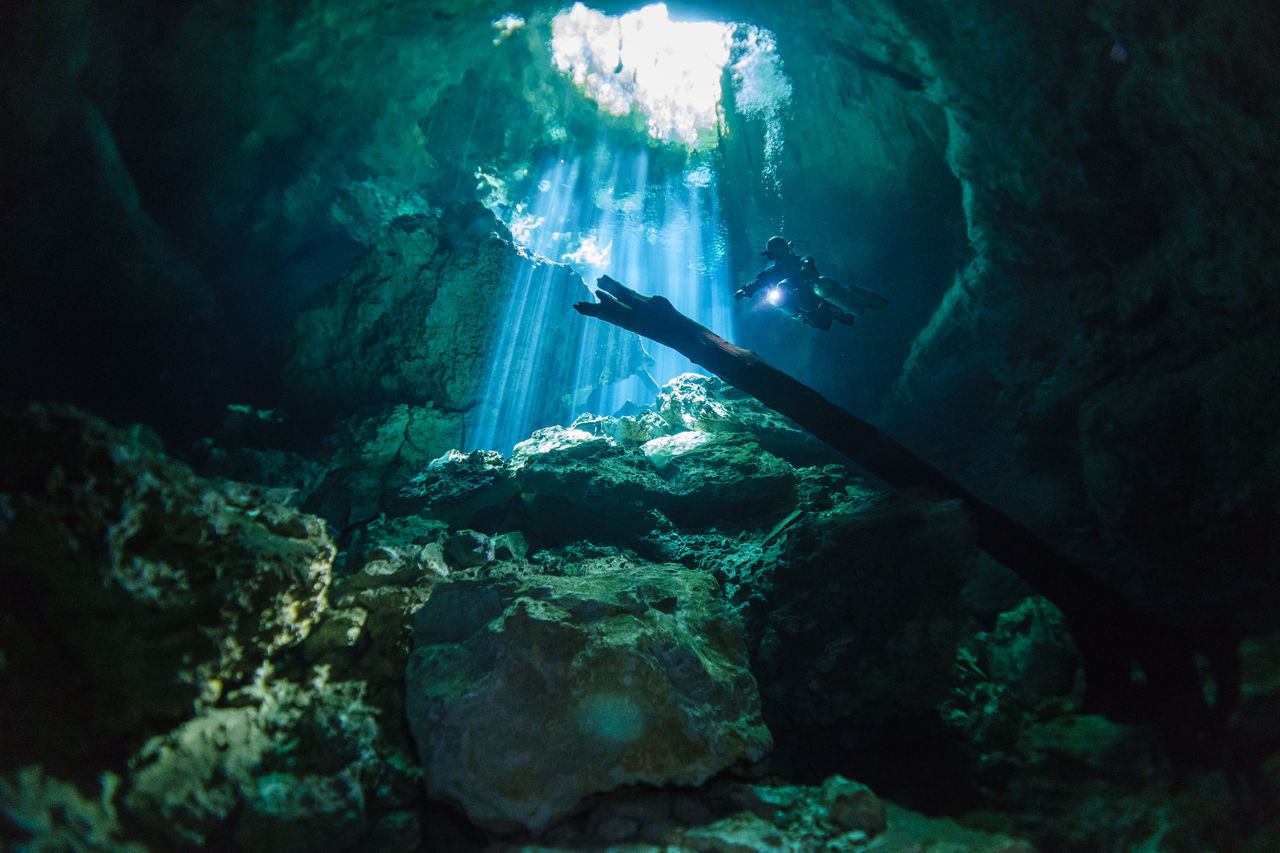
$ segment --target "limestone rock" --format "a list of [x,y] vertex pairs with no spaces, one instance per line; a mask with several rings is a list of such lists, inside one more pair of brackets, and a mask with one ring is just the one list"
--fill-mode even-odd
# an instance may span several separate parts
[[123,839],[118,815],[113,801],[120,779],[112,773],[102,774],[100,798],[96,801],[84,798],[75,785],[46,774],[40,765],[28,765],[7,776],[0,776],[0,814],[4,818],[7,830],[11,827],[30,840],[26,849],[37,850],[116,851],[120,853],[147,853],[147,847]]
[[432,405],[388,405],[372,415],[360,415],[345,419],[327,439],[323,479],[309,494],[305,508],[324,517],[340,530],[397,507],[398,496],[415,475],[454,444],[463,430],[459,414],[444,412]]
[[501,511],[518,491],[511,471],[499,452],[479,450],[469,453],[450,450],[413,475],[395,496],[392,507],[401,512],[419,511],[452,524],[468,525],[477,514],[484,512],[495,513]]
[[145,431],[117,429],[69,407],[34,407],[0,421],[6,440],[0,448],[0,571],[7,591],[0,640],[4,655],[4,724],[0,729],[4,755],[71,762],[141,740],[160,722],[182,718],[195,700],[210,701],[223,689],[247,681],[257,667],[283,649],[303,641],[325,608],[334,549],[319,519],[268,501],[254,487],[198,479],[186,465],[168,459]]
[[[766,718],[779,741],[774,763],[815,748],[805,739],[841,725],[855,757],[862,739],[875,739],[876,727],[890,719],[931,714],[945,696],[955,648],[966,621],[957,601],[968,563],[976,552],[969,517],[957,502],[934,503],[898,495],[883,495],[853,486],[828,509],[793,512],[780,521],[748,562],[723,564],[723,570],[736,572],[725,581],[734,601],[744,608],[754,670],[760,683]],[[824,747],[833,756],[840,748],[827,742]]]
[[[349,274],[326,290],[295,324],[293,351],[288,367],[292,381],[315,396],[354,408],[366,403],[433,403],[455,410],[474,403],[483,378],[491,327],[489,306],[475,294],[478,281],[491,282],[481,292],[509,279],[515,252],[497,231],[503,227],[489,215],[490,234],[457,246],[449,244],[444,218],[420,214],[401,217],[379,232],[380,240]],[[477,222],[488,213],[467,207],[450,214]]]
[[[562,353],[577,352],[587,322],[570,307],[590,294],[580,277],[568,266],[554,264],[515,245],[506,227],[481,204],[456,204],[440,213],[401,216],[380,231],[370,251],[344,277],[322,291],[294,325],[286,377],[306,406],[322,413],[388,405],[432,406],[440,423],[432,442],[420,442],[418,450],[431,458],[474,441],[495,441],[508,426],[534,426],[563,420],[565,398],[623,378],[613,361],[580,374],[576,359],[563,359]],[[641,359],[638,340],[619,337],[619,364],[638,364]],[[552,317],[532,335],[529,315],[536,303],[536,321]],[[520,400],[513,402],[503,396],[518,379]],[[505,305],[527,306],[507,317]],[[492,428],[494,419],[504,422],[504,430]]]
[[767,451],[797,466],[828,463],[842,459],[839,455],[789,419],[780,415],[754,398],[744,394],[718,378],[687,372],[668,382],[659,393],[655,405],[656,413],[668,427],[669,434],[693,430],[702,433],[731,432],[749,434]]
[[563,816],[585,796],[632,783],[697,785],[729,766],[759,760],[769,748],[771,737],[761,721],[755,683],[747,669],[740,625],[719,601],[713,579],[677,566],[648,564],[616,557],[576,563],[570,575],[494,573],[481,580],[452,580],[439,586],[415,617],[415,646],[407,676],[408,716],[426,775],[427,794],[459,804],[475,824],[496,829],[523,827],[536,831]]
[[[999,834],[966,829],[949,820],[932,819],[880,799],[865,785],[834,775],[818,786],[795,785],[773,780],[748,782],[720,777],[697,789],[635,787],[593,797],[588,807],[538,836],[536,842],[491,843],[486,849],[492,853],[557,853],[582,850],[689,850],[734,853],[808,853],[815,850],[840,853],[870,850],[904,853],[934,849],[958,853],[1034,853],[1035,848],[1026,841]],[[441,845],[449,853],[462,853],[463,847]]]
[[154,738],[133,758],[123,804],[131,817],[166,847],[201,844],[233,834],[240,849],[335,850],[357,849],[373,814],[384,814],[407,805],[416,775],[385,738],[378,710],[366,703],[364,685],[359,682],[328,682],[318,674],[309,685],[298,684],[265,670],[256,683],[232,696],[232,706],[208,708],[167,734]]
[[626,541],[663,524],[665,518],[679,525],[701,525],[720,518],[738,523],[770,512],[794,499],[797,476],[792,466],[763,450],[750,436],[734,433],[711,433],[687,431],[677,436],[656,437],[637,447],[575,428],[550,427],[536,432],[534,438],[518,446],[512,464],[521,493],[524,518],[531,529],[558,542],[583,537],[610,542]]

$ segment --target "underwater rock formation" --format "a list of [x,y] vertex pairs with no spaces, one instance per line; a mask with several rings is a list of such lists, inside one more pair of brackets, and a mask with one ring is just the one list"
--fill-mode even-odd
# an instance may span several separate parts
[[[1080,667],[1058,611],[1032,599],[985,623],[969,585],[981,582],[971,523],[958,505],[878,492],[837,466],[802,466],[761,450],[763,442],[803,460],[821,455],[787,424],[715,379],[688,375],[664,387],[656,409],[541,431],[511,454],[449,452],[412,477],[382,515],[344,530],[337,553],[315,518],[267,500],[268,488],[197,478],[140,430],[116,430],[71,409],[38,408],[6,422],[0,555],[19,593],[49,570],[69,599],[42,593],[52,607],[6,608],[0,709],[5,725],[0,807],[15,839],[161,849],[193,844],[223,849],[566,850],[634,844],[717,849],[910,849],[944,840],[958,850],[1033,850],[1012,827],[1037,825],[1046,849],[1094,850],[1142,839],[1238,839],[1240,832],[1196,810],[1233,814],[1224,793],[1178,794],[1155,730],[1077,714]],[[896,772],[936,774],[936,785],[966,784],[953,762],[986,790],[984,804],[1001,812],[968,820],[994,835],[915,815],[833,769],[854,766],[898,792]],[[1243,754],[1264,747],[1275,672],[1262,649],[1249,658],[1247,719],[1232,741]],[[64,657],[79,658],[80,706],[65,706],[26,687],[32,665],[63,668]],[[196,572],[212,573],[199,589],[218,596],[196,621],[164,615]],[[157,712],[149,716],[101,686],[116,676]],[[959,755],[929,729],[928,718],[957,733]],[[342,430],[331,447],[363,447],[364,433]],[[118,748],[65,750],[90,737]],[[107,604],[115,627],[88,620]],[[140,599],[111,591],[129,577]],[[169,647],[203,653],[184,663]],[[732,512],[694,511],[700,501]],[[99,645],[86,650],[83,624]],[[67,688],[49,678],[48,695]]]
[[[586,292],[580,277],[567,266],[554,264],[516,246],[505,226],[480,204],[451,206],[439,213],[398,217],[379,232],[373,245],[348,274],[320,293],[293,325],[291,355],[284,369],[300,410],[333,420],[336,413],[410,405],[415,415],[413,451],[429,459],[467,443],[488,410],[498,406],[506,383],[528,388],[518,400],[521,418],[537,426],[562,421],[574,397],[626,377],[610,373],[613,362],[606,362],[595,373],[578,371],[576,361],[565,356],[578,350],[584,326],[568,319],[569,306]],[[512,288],[536,288],[541,310],[567,319],[530,336],[502,337],[503,306],[512,300]],[[646,359],[637,341],[629,337],[619,344],[630,352],[621,362],[637,366]],[[490,379],[495,362],[510,364],[508,371]]]
[[[884,725],[898,719],[930,716],[947,694],[956,645],[970,616],[955,604],[976,556],[971,520],[958,504],[884,495],[853,483],[829,499],[830,506],[803,505],[779,524],[761,544],[761,557],[729,582],[746,606],[754,672],[758,674],[770,726],[790,752],[774,766],[792,762],[807,769],[838,767],[837,754],[871,753]],[[890,578],[910,576],[911,584],[897,587]],[[841,743],[831,742],[832,728],[842,729]]]
[[319,519],[265,500],[260,488],[207,481],[164,455],[156,438],[144,429],[120,430],[70,407],[34,407],[0,421],[6,440],[0,448],[0,555],[4,581],[5,723],[0,729],[0,752],[10,761],[46,761],[59,773],[124,757],[152,730],[183,718],[194,704],[215,702],[223,691],[251,680],[258,666],[304,639],[325,609],[335,549]]
[[[0,757],[6,823],[44,846],[69,837],[126,850],[122,832],[164,850],[182,844],[236,845],[244,849],[312,850],[332,844],[347,848],[403,823],[395,809],[415,798],[416,771],[380,726],[378,710],[366,703],[367,680],[329,678],[330,668],[299,669],[295,655],[317,626],[326,624],[335,548],[319,519],[268,499],[262,487],[196,477],[187,466],[164,455],[157,440],[144,429],[119,430],[70,407],[35,407],[3,419],[4,447],[0,449],[0,565],[7,591],[0,613]],[[101,803],[79,799],[101,777]],[[58,817],[83,813],[77,830]]]
[[748,669],[740,624],[720,599],[713,578],[681,567],[614,558],[585,559],[565,566],[552,565],[490,571],[476,578],[442,582],[415,616],[414,645],[407,676],[408,721],[417,742],[428,795],[458,803],[476,825],[502,830],[518,826],[537,832],[564,816],[586,796],[634,784],[697,786],[730,765],[755,763],[767,753],[772,739],[761,718],[756,685]]

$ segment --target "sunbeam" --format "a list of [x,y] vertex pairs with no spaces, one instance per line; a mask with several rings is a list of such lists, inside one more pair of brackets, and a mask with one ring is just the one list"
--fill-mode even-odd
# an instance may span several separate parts
[[[587,154],[569,150],[544,164],[532,199],[508,217],[513,236],[530,255],[571,266],[589,283],[605,273],[646,293],[664,295],[681,311],[722,334],[732,335],[732,293],[724,227],[720,220],[714,171],[696,163],[674,175],[652,175],[647,149],[615,150],[602,143]],[[533,412],[546,409],[546,394],[562,394],[561,418],[566,420],[584,411],[611,414],[629,402],[646,403],[652,399],[654,386],[695,368],[686,358],[664,348],[651,348],[649,364],[637,363],[635,337],[607,325],[581,323],[574,352],[547,352],[553,338],[544,331],[580,321],[577,317],[552,317],[552,308],[565,302],[562,279],[551,264],[522,267],[504,310],[503,331],[490,369],[484,407],[472,436],[472,447],[506,450],[541,424],[530,421]]]

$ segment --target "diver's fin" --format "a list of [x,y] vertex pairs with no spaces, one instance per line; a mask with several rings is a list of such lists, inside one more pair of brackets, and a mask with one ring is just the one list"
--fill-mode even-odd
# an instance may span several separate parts
[[854,286],[848,288],[858,308],[875,310],[882,309],[889,304],[886,298],[873,292]]
[[859,287],[842,285],[823,275],[818,281],[816,289],[821,296],[839,307],[856,315],[866,310],[876,310],[884,308],[889,304],[886,298],[871,291]]

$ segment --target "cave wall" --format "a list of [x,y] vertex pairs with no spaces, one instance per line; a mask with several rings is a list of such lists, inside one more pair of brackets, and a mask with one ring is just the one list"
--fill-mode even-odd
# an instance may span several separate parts
[[[1274,422],[1276,281],[1265,254],[1276,238],[1277,201],[1261,176],[1275,173],[1277,63],[1272,48],[1279,18],[1251,3],[1166,3],[1156,11],[1137,3],[1107,2],[1043,8],[1040,4],[891,4],[932,76],[928,89],[946,109],[951,132],[947,159],[962,182],[973,257],[914,346],[885,421],[896,434],[961,468],[966,476],[1063,542],[1098,555],[1097,540],[1110,544],[1110,572],[1145,600],[1190,614],[1233,611],[1232,619],[1265,620],[1275,601],[1262,588],[1274,585],[1278,504]],[[1087,547],[1067,528],[1086,531]]]

